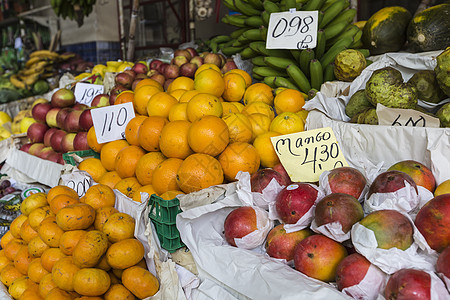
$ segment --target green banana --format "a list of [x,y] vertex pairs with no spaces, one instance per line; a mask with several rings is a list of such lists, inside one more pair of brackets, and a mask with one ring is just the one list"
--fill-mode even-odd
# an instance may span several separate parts
[[257,57],[253,57],[251,61],[254,66],[266,66],[266,63],[264,61],[264,56],[255,56]]
[[310,100],[314,98],[319,91],[316,89],[313,88],[311,89],[307,92],[308,98]]
[[326,40],[324,32],[322,29],[319,29],[317,35],[317,44],[315,50],[315,57],[319,59],[321,58],[325,51],[326,47]]
[[271,66],[271,67],[279,69],[284,70],[286,69],[288,65],[293,64],[295,65],[297,63],[293,60],[288,58],[278,57],[268,56],[264,58],[264,60],[267,65]]
[[368,49],[356,49],[364,55],[364,57],[366,57],[370,56],[370,53]]
[[257,9],[256,9],[249,4],[241,0],[233,0],[233,3],[236,8],[236,10],[247,16],[260,15],[261,11]]
[[284,11],[285,10],[287,11],[293,8],[296,9],[296,1],[294,0],[286,0],[285,7]]
[[323,81],[323,69],[321,64],[319,60],[315,59],[312,59],[310,63],[311,86],[311,87],[315,89],[320,90],[320,86],[322,85]]
[[314,59],[314,51],[311,49],[305,49],[300,52],[299,66],[300,68],[306,76],[310,76],[310,70],[309,65],[311,60]]
[[287,76],[286,72],[269,67],[265,66],[266,67],[253,67],[252,72],[254,73],[252,74],[257,74],[264,77],[271,76]]
[[233,44],[233,46],[237,46],[235,47],[241,46],[245,46],[249,44],[252,41],[248,39],[243,35],[241,35]]
[[261,76],[257,74],[252,74],[253,79],[260,81],[264,81],[265,77]]
[[260,35],[263,41],[266,41],[267,40],[268,28],[264,26],[261,26],[260,29]]
[[349,48],[356,49],[360,48],[364,46],[361,40],[358,40],[356,41],[349,46]]
[[254,8],[258,10],[263,10],[264,8],[261,0],[247,0],[247,3],[253,7]]
[[289,79],[284,77],[278,76],[276,76],[273,81],[276,87],[281,87],[298,90],[298,87]]
[[301,50],[302,52],[303,50],[292,49],[290,50],[289,50],[293,58],[298,62],[299,62]]
[[344,29],[345,30],[338,35],[330,39],[327,39],[327,45],[331,46],[339,40],[348,37],[352,37],[360,30],[356,25],[350,24]]
[[229,47],[225,47],[221,49],[224,55],[229,56],[233,55],[241,51],[246,47],[235,47],[231,46]]
[[302,92],[307,93],[311,88],[310,82],[306,76],[297,65],[293,64],[287,66],[286,71],[291,79],[293,80],[298,87]]
[[247,18],[244,21],[245,24],[250,27],[259,28],[263,23],[261,16],[251,16]]
[[341,22],[347,22],[347,24],[348,24],[352,23],[354,18],[356,15],[356,9],[347,9],[331,21],[327,26],[333,26]]
[[261,41],[262,39],[260,29],[256,29],[256,28],[254,29],[250,29],[246,31],[242,34],[243,37],[249,40],[257,41]]
[[234,4],[233,1],[234,0],[223,0],[223,4],[228,8],[231,10],[236,11],[237,11],[237,9]]
[[353,48],[358,48],[362,47],[362,43],[361,39],[362,35],[362,31],[360,29],[353,37],[353,43],[348,47]]
[[341,51],[349,47],[353,42],[353,38],[345,38],[341,40],[340,40],[330,47],[327,51],[320,59],[321,64],[326,66],[327,65],[332,62],[333,62],[337,54]]
[[320,9],[323,11],[330,7],[333,4],[339,0],[326,0],[325,2]]
[[213,53],[217,53],[219,49],[218,44],[214,41],[210,41],[210,45],[209,45],[211,49],[211,50]]
[[272,88],[276,88],[277,87],[274,82],[276,77],[274,76],[267,76],[269,77],[264,77],[264,83],[268,85]]
[[303,11],[312,11],[321,9],[322,6],[325,2],[325,0],[309,0],[302,8]]
[[281,11],[279,5],[278,5],[275,3],[268,0],[265,0],[263,3],[264,10],[270,15],[272,13],[280,12]]
[[234,31],[230,34],[231,39],[237,39],[240,35],[241,37],[242,33],[250,29],[251,28],[245,27],[244,28],[240,28]]
[[349,6],[349,1],[347,0],[338,0],[327,8],[324,12],[324,16],[322,20],[319,24],[319,28],[323,28],[329,23],[345,9]]
[[222,18],[222,22],[226,23],[227,24],[239,27],[246,27],[245,20],[245,19],[238,15],[226,15]]
[[225,47],[233,46],[232,45],[234,42],[234,40],[230,40],[230,41],[223,43],[218,44],[218,46],[220,50],[224,48]]
[[254,41],[249,44],[249,47],[256,51],[265,56],[285,57],[290,57],[290,53],[288,50],[280,49],[267,49],[266,47],[266,43],[263,41]]
[[270,18],[270,13],[266,11],[263,11],[261,14],[261,18],[263,22],[264,27],[265,26],[268,26]]
[[323,80],[324,82],[328,81],[332,81],[335,80],[334,69],[334,63],[331,63],[326,66],[323,73]]
[[252,50],[251,48],[247,47],[240,51],[240,56],[241,54],[242,59],[247,60],[245,59],[250,59],[254,57],[258,56],[258,53]]
[[328,26],[323,29],[323,32],[324,30],[326,40],[330,39],[338,35],[342,32],[344,31],[348,24],[346,21],[344,21],[332,26]]
[[216,36],[210,39],[211,43],[213,41],[218,44],[224,43],[230,41],[231,39],[231,37],[227,35],[219,35],[217,36]]

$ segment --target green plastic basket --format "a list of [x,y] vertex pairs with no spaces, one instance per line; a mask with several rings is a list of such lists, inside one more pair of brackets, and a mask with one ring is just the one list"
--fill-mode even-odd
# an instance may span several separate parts
[[78,156],[83,158],[88,157],[100,158],[100,154],[92,150],[83,150],[81,151],[76,151],[68,152],[63,154],[63,158],[65,162],[66,163],[75,166],[77,165],[77,162],[75,160],[70,154],[75,154]]
[[171,200],[165,200],[153,193],[150,198],[149,204],[151,207],[149,214],[149,217],[152,221],[154,225],[159,239],[162,247],[163,248],[171,253],[184,246],[181,240],[179,232],[176,226],[176,218],[177,214],[181,212],[179,205],[179,200],[175,198]]

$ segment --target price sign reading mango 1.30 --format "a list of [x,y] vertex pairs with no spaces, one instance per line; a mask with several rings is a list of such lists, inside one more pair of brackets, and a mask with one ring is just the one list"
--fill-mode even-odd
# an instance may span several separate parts
[[266,49],[298,49],[315,48],[317,43],[318,19],[318,11],[296,11],[294,12],[290,12],[272,13],[270,16],[266,44]]
[[102,85],[95,84],[91,84],[79,82],[75,85],[75,89],[74,93],[76,101],[82,104],[90,105],[95,96],[102,94],[104,90],[104,86]]
[[96,133],[98,143],[103,143],[126,138],[125,137],[125,129],[128,123],[131,119],[135,117],[134,109],[132,101],[127,103],[103,107],[92,109],[91,113],[93,121],[94,128]]
[[324,171],[348,165],[337,142],[336,138],[331,128],[328,127],[273,137],[272,136],[271,141],[280,160],[292,180],[298,182],[314,182],[318,181],[320,174]]

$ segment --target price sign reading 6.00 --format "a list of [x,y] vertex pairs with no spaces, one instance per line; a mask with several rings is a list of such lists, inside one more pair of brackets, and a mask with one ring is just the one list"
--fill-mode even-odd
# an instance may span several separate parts
[[336,138],[330,127],[324,128],[273,137],[271,139],[274,148],[284,167],[293,181],[312,182],[318,181],[320,174],[324,171],[348,165],[337,142]]
[[270,16],[266,44],[266,49],[298,49],[315,48],[317,43],[318,17],[318,11],[297,11],[295,12],[290,12],[272,13]]
[[125,137],[125,130],[126,126],[131,119],[135,117],[133,103],[129,102],[123,104],[115,105],[92,109],[91,113],[96,134],[98,143],[103,143],[126,138]]

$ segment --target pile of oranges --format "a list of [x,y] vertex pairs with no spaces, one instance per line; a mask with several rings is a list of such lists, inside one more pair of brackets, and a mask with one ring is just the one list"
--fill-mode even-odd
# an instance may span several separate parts
[[125,131],[125,139],[102,144],[97,144],[94,127],[90,129],[88,135],[89,146],[100,154],[100,159],[91,158],[82,162],[78,168],[89,172],[95,181],[117,189],[134,200],[140,202],[140,191],[158,195],[165,199],[169,200],[178,194],[194,192],[210,186],[233,181],[238,171],[245,171],[252,174],[261,167],[272,167],[279,162],[269,138],[279,135],[303,131],[307,112],[302,109],[305,101],[302,93],[291,89],[274,89],[263,83],[252,83],[250,75],[243,70],[235,69],[223,74],[214,64],[203,64],[197,71],[194,78],[178,77],[168,87],[166,92],[157,81],[147,78],[136,84],[134,90],[121,93],[116,97],[116,103],[132,102],[137,116],[129,122]]
[[131,216],[114,208],[115,195],[112,189],[105,185],[99,184],[90,188],[80,199],[75,191],[65,186],[56,186],[47,193],[36,193],[26,198],[21,205],[21,214],[11,223],[10,230],[0,239],[0,280],[8,289],[9,294],[15,299],[29,300],[44,299],[52,300],[79,299],[141,299],[154,295],[159,289],[159,280],[148,271],[144,258],[145,251],[142,243],[134,237],[135,221]]

